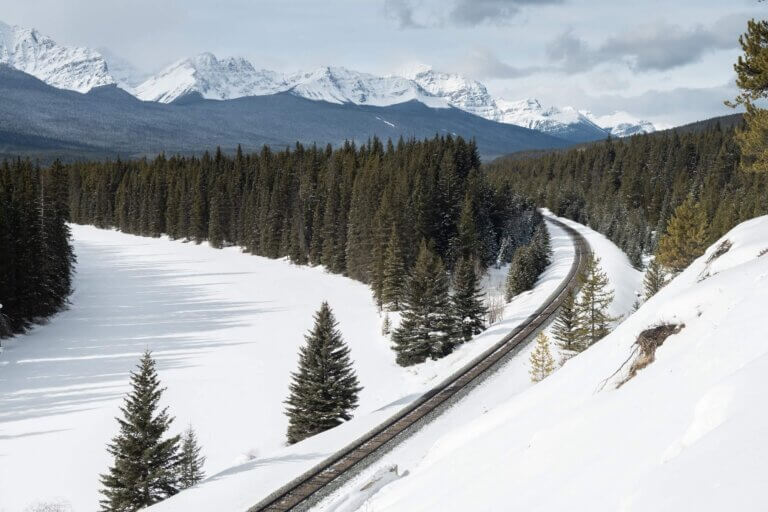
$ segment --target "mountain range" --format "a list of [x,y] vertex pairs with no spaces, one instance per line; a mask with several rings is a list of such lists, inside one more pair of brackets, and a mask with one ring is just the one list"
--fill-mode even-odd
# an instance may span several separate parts
[[[380,109],[372,122],[358,123],[353,130],[318,128],[298,117],[292,117],[294,124],[289,132],[274,131],[270,125],[261,123],[264,132],[273,143],[288,144],[296,142],[338,143],[341,135],[363,140],[373,135],[389,137],[395,134],[407,136],[453,133],[476,138],[487,156],[523,149],[545,148],[654,131],[653,125],[623,112],[601,117],[569,107],[544,107],[535,99],[511,101],[493,97],[482,83],[456,74],[421,68],[404,76],[378,76],[338,67],[324,67],[308,72],[283,73],[257,68],[245,58],[220,59],[208,52],[180,60],[149,77],[139,75],[130,64],[106,51],[60,45],[36,30],[0,23],[0,63],[32,76],[57,89],[85,94],[87,99],[60,94],[61,101],[92,107],[94,99],[115,104],[98,108],[120,111],[130,105],[134,112],[178,114],[178,110],[163,109],[160,105],[188,106],[186,115],[200,107],[188,107],[193,103],[204,103],[211,110],[228,111],[228,106],[213,106],[212,102],[225,103],[246,98],[261,98],[237,103],[267,109],[269,102],[285,106],[288,96],[318,103],[292,102],[295,112],[333,111],[336,115],[365,112],[365,108]],[[521,137],[520,132],[507,144],[496,134],[491,144],[482,140],[494,131],[505,135],[509,130],[495,125],[521,127],[549,137]],[[19,125],[19,117],[35,118],[34,112],[13,112],[8,101],[2,111],[11,118],[6,126]],[[21,81],[6,70],[1,75],[18,101],[21,93],[13,88]],[[132,153],[151,152],[151,148],[115,141],[117,146]],[[50,136],[67,144],[79,142],[54,129]],[[225,130],[239,142],[251,143],[255,140],[233,130]],[[182,150],[189,147],[174,136],[174,143],[163,150]],[[403,116],[405,112],[419,113],[413,124]],[[42,133],[16,133],[14,137],[37,137]],[[455,110],[491,122],[485,123],[458,114]],[[469,128],[482,125],[482,136]],[[41,87],[34,87],[30,97],[40,94]],[[46,100],[57,94],[53,91],[47,91]],[[347,108],[334,109],[321,103]],[[271,119],[265,112],[260,121]],[[423,111],[410,103],[422,104]],[[394,108],[394,118],[386,109]],[[450,126],[441,124],[451,118]],[[338,116],[337,122],[349,123]],[[125,94],[114,90],[118,86]]]

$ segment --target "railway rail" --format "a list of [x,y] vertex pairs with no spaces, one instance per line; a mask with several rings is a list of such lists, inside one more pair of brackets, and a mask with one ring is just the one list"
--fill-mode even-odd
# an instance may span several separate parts
[[572,238],[575,249],[575,256],[567,277],[538,309],[502,339],[445,380],[389,419],[273,493],[253,507],[247,512],[283,512],[293,510],[303,505],[324,488],[348,472],[355,470],[363,460],[384,452],[399,441],[395,439],[426,416],[436,411],[452,397],[472,384],[479,377],[496,369],[506,356],[545,327],[561,306],[569,290],[578,286],[578,276],[585,263],[585,257],[590,251],[587,241],[575,230],[558,220],[546,219],[564,229]]

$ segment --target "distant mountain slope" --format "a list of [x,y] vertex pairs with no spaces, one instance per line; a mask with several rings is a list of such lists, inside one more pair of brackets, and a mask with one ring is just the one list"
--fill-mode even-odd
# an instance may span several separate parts
[[33,29],[13,26],[0,22],[0,64],[6,64],[32,75],[55,87],[83,92],[87,92],[90,88],[111,84],[116,81],[109,73],[106,61],[98,52],[88,48],[63,46]]
[[161,152],[199,153],[218,145],[231,150],[239,143],[250,150],[266,144],[278,147],[296,143],[340,144],[345,140],[363,141],[376,135],[382,138],[414,137],[420,138],[452,134],[476,139],[482,156],[487,158],[525,149],[564,147],[568,142],[533,130],[486,120],[455,108],[430,108],[417,101],[382,107],[312,101],[288,93],[240,98],[226,101],[205,100],[196,95],[188,95],[185,100],[172,104],[141,101],[113,85],[94,89],[87,94],[80,94],[51,87],[31,76],[6,66],[0,66],[0,127],[0,154],[10,155],[22,153],[49,157],[59,156],[73,158],[88,157],[152,155]]
[[339,67],[326,66],[310,71],[283,73],[257,68],[245,58],[235,57],[219,59],[209,51],[179,60],[152,76],[148,76],[105,47],[98,51],[89,48],[63,46],[32,28],[12,26],[0,22],[0,63],[30,74],[55,87],[85,93],[96,87],[117,83],[123,89],[142,100],[169,104],[195,92],[206,99],[224,100],[252,96],[271,95],[284,92],[312,100],[384,107],[415,100],[434,108],[454,107],[492,121],[534,129],[575,143],[605,139],[609,134],[620,137],[653,131],[653,125],[621,111],[600,119],[571,107],[544,107],[535,99],[511,101],[492,96],[481,82],[456,73],[448,73],[421,67],[405,76],[380,76]]
[[[247,96],[258,96],[287,92],[307,99],[359,105],[389,106],[413,100],[435,108],[452,106],[492,121],[520,126],[539,131],[574,142],[582,142],[605,139],[611,131],[601,127],[586,115],[571,107],[544,107],[536,100],[508,101],[492,97],[482,83],[457,74],[423,69],[407,77],[391,76],[378,76],[337,67],[322,67],[314,71],[283,74],[265,70],[256,70],[247,59],[217,59],[213,54],[205,53],[177,62],[136,87],[136,96],[143,100],[169,103],[196,92],[206,99],[232,99]],[[623,128],[628,131],[648,131],[649,122],[642,126],[624,122]]]

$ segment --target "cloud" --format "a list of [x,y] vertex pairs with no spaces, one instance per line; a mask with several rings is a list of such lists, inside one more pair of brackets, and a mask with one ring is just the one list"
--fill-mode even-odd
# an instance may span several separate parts
[[566,0],[445,0],[441,1],[433,0],[384,0],[384,11],[386,15],[397,23],[398,27],[402,29],[451,26],[470,27],[482,24],[504,24],[519,14],[523,7],[545,5],[562,4]]
[[563,3],[563,0],[458,0],[450,11],[449,18],[455,25],[473,26],[485,23],[492,23],[497,24],[505,22],[517,15],[522,7],[530,5],[533,6],[557,4]]
[[513,79],[527,76],[542,70],[538,67],[516,67],[502,61],[494,54],[488,50],[478,49],[473,51],[456,64],[462,73],[474,78],[483,79]]
[[418,28],[425,28],[422,24],[415,22],[414,18],[415,6],[411,0],[385,0],[384,9],[386,15],[397,22],[399,28],[403,29]]
[[586,108],[590,108],[594,113],[607,114],[617,110],[627,111],[638,117],[648,119],[660,126],[675,126],[722,115],[732,114],[738,112],[725,106],[723,101],[732,97],[737,92],[733,81],[719,86],[708,88],[698,88],[682,87],[669,90],[650,90],[636,96],[606,95],[591,96],[585,103]]
[[571,31],[566,31],[551,42],[547,49],[547,54],[550,59],[560,65],[565,71],[574,72],[586,71],[600,64],[610,62],[622,62],[635,72],[658,71],[665,71],[699,61],[705,55],[715,51],[736,48],[738,44],[738,35],[744,31],[745,15],[733,15],[722,18],[709,27],[700,25],[690,28],[684,28],[664,22],[642,25],[618,35],[611,36],[595,48]]

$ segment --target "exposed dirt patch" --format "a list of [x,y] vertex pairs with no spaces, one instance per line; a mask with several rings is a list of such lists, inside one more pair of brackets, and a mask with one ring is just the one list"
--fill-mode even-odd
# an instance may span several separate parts
[[636,349],[632,352],[637,354],[630,367],[627,376],[616,385],[617,389],[630,380],[636,375],[638,371],[650,365],[655,359],[655,353],[657,348],[662,345],[669,336],[679,333],[686,326],[683,324],[662,324],[645,330],[640,333],[634,345]]
[[707,260],[706,263],[709,264],[726,253],[730,250],[732,246],[732,242],[730,240],[726,239],[718,245],[716,249],[713,253]]

